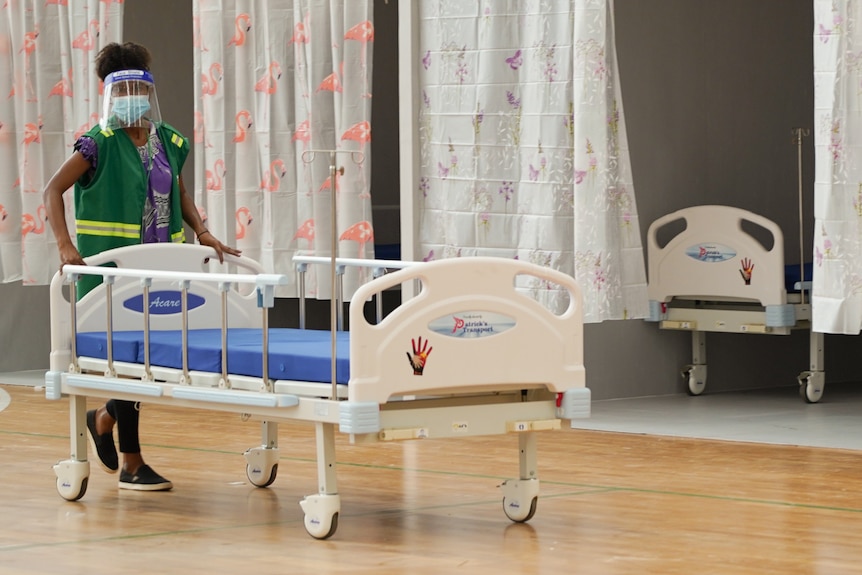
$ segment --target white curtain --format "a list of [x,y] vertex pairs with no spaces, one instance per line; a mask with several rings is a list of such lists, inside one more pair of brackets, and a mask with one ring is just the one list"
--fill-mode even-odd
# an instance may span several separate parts
[[[47,181],[72,152],[72,146],[76,138],[97,121],[99,105],[99,82],[94,69],[94,57],[105,44],[120,40],[122,33],[122,0],[85,2],[62,0],[7,0],[0,9],[0,281],[5,283],[22,280],[25,285],[47,284],[59,266],[59,260],[42,201],[42,191]],[[74,215],[71,190],[67,194],[67,224],[74,237]]]
[[[420,121],[419,244],[425,259],[485,255],[524,259],[564,271],[578,279],[584,291],[585,322],[647,316],[646,281],[614,43],[612,0],[525,0],[491,1],[438,0],[419,3],[421,117]],[[564,305],[560,292],[535,284],[532,292],[554,309]]]
[[[275,273],[293,273],[293,254],[330,256],[332,246],[331,199],[337,198],[337,250],[341,257],[373,258],[373,230],[370,192],[370,157],[371,63],[373,33],[372,0],[194,0],[196,93],[195,98],[195,200],[208,226],[218,238],[237,247]],[[309,296],[330,297],[328,269],[319,269],[306,280]],[[364,277],[355,272],[346,278],[345,289],[348,296]],[[330,150],[334,150],[338,173],[331,183]],[[277,295],[296,296],[296,282]]]
[[857,0],[814,0],[815,27],[813,43],[814,57],[815,110],[814,127],[815,149],[815,206],[814,263],[812,301],[814,331],[827,333],[858,334],[862,328],[862,27],[862,4]]

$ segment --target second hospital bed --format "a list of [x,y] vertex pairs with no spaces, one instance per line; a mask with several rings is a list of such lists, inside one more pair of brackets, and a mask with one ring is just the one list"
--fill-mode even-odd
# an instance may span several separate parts
[[785,266],[783,234],[779,226],[766,218],[746,210],[723,205],[704,205],[682,209],[659,218],[650,225],[647,236],[650,313],[649,321],[658,322],[662,329],[686,330],[692,332],[692,363],[683,368],[682,374],[688,381],[688,393],[696,396],[704,391],[707,377],[706,332],[720,332],[786,335],[797,329],[809,330],[809,366],[797,376],[800,396],[808,403],[820,401],[825,383],[823,334],[811,331],[810,276],[810,264],[801,269],[799,265]]
[[[589,415],[590,394],[585,385],[581,299],[579,288],[570,276],[532,264],[499,258],[461,258],[419,264],[379,277],[360,287],[349,305],[349,332],[269,328],[267,315],[274,302],[274,287],[287,283],[287,276],[261,273],[260,265],[246,258],[226,258],[225,272],[211,270],[212,250],[203,246],[150,244],[113,250],[87,259],[87,266],[67,266],[51,283],[51,366],[45,377],[48,399],[69,398],[71,457],[54,465],[59,495],[71,502],[85,496],[89,474],[85,418],[87,397],[110,398],[234,412],[261,422],[261,444],[245,451],[246,475],[252,485],[265,488],[275,480],[279,455],[277,428],[278,421],[303,421],[315,426],[319,492],[301,500],[306,531],[315,538],[326,539],[336,531],[340,506],[336,476],[335,429],[357,442],[449,438],[512,433],[518,436],[520,475],[501,484],[504,513],[515,522],[527,521],[535,512],[539,490],[535,432],[561,428],[561,421]],[[418,282],[421,291],[375,324],[365,319],[364,302],[407,282]],[[570,304],[562,314],[552,313],[524,291],[553,288],[568,291]],[[103,275],[105,281],[75,304],[75,280],[85,274]]]

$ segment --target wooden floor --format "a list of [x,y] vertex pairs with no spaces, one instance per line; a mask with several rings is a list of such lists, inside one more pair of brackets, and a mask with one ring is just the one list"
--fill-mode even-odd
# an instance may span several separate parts
[[536,516],[527,524],[512,524],[502,512],[499,483],[517,474],[516,436],[455,440],[428,440],[357,446],[338,439],[338,469],[342,508],[337,534],[327,541],[314,540],[305,533],[299,499],[317,490],[313,428],[284,424],[280,427],[281,457],[277,481],[268,489],[248,485],[242,451],[259,443],[259,426],[236,415],[145,406],[142,435],[147,462],[175,483],[171,492],[145,493],[117,490],[117,475],[107,475],[94,463],[87,494],[78,502],[67,502],[57,495],[52,465],[68,456],[68,401],[47,401],[40,392],[21,386],[0,386],[12,399],[0,416],[0,568],[1,574],[308,573],[632,574],[827,574],[862,573],[862,452],[684,439],[568,429],[539,435],[539,457],[542,491]]

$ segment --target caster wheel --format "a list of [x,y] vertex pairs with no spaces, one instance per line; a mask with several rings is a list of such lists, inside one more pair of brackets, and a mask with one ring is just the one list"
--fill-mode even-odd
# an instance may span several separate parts
[[278,464],[275,464],[268,470],[255,467],[247,464],[246,471],[249,482],[257,487],[265,488],[272,484],[276,479],[278,468]]
[[279,452],[277,448],[262,448],[261,447],[248,449],[244,454],[247,461],[246,474],[250,483],[258,487],[266,487],[272,484],[275,480],[277,475]]
[[705,389],[706,381],[706,365],[688,365],[681,373],[682,377],[687,379],[688,385],[686,391],[689,396],[698,396],[702,394]]
[[88,485],[89,471],[89,462],[85,461],[78,461],[66,460],[56,464],[53,468],[57,478],[56,484],[57,490],[61,497],[69,501],[76,501],[83,497],[86,491]]
[[318,494],[305,497],[300,503],[301,507],[305,514],[304,523],[306,530],[313,538],[321,540],[330,538],[336,531],[338,524],[338,518],[340,511],[340,496],[336,494]]
[[529,506],[522,507],[520,503],[515,501],[511,501],[504,497],[503,500],[503,510],[507,517],[512,521],[518,523],[523,523],[529,521],[534,515],[536,511],[538,498],[534,497],[531,501]]
[[316,539],[320,540],[324,540],[329,538],[336,532],[338,524],[338,512],[330,517],[323,518],[306,515],[304,519],[304,524],[307,532]]
[[822,388],[819,389],[809,382],[799,386],[799,393],[801,398],[807,403],[815,403],[819,402],[823,394]]
[[702,394],[706,385],[702,382],[698,382],[694,376],[690,376],[688,381],[688,385],[687,392],[690,396],[698,396]]
[[57,478],[57,489],[59,494],[67,501],[76,501],[82,498],[86,492],[88,484],[88,478],[84,478],[78,485],[70,484],[61,478]]
[[528,479],[526,480],[507,480],[500,486],[503,491],[503,509],[506,516],[513,522],[522,523],[531,519],[536,512],[539,489],[539,483],[538,479]]
[[797,377],[799,384],[799,392],[801,399],[807,403],[818,403],[822,397],[824,389],[824,376],[823,372],[804,372]]

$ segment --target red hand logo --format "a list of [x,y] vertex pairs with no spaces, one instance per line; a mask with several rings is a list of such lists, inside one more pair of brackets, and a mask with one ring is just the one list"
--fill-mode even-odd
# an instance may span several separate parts
[[741,266],[740,273],[746,285],[750,285],[751,280],[754,267],[754,264],[747,258],[743,258],[741,262]]
[[408,351],[406,355],[414,371],[414,375],[422,375],[427,359],[433,348],[429,346],[428,340],[423,341],[421,337],[417,339],[419,340],[411,339],[413,353],[411,355]]

